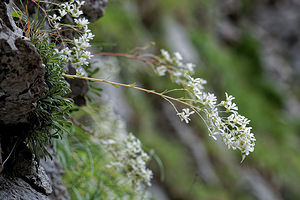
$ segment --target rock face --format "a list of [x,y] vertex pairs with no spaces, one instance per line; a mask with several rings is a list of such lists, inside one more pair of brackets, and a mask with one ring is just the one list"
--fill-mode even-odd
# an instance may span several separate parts
[[[0,200],[7,200],[13,199],[20,200],[29,200],[33,199],[42,200],[66,200],[70,199],[67,191],[61,180],[63,172],[62,168],[55,158],[55,151],[52,146],[48,147],[49,153],[53,156],[53,160],[41,160],[39,166],[32,158],[32,154],[24,142],[26,138],[30,134],[31,114],[35,109],[38,102],[42,94],[48,90],[47,84],[45,82],[45,70],[40,56],[31,42],[25,37],[23,37],[23,32],[15,24],[11,14],[11,10],[12,0],[4,0],[0,2]],[[103,16],[104,9],[106,4],[106,0],[87,0],[84,9],[85,15],[91,20],[95,20]],[[87,91],[87,82],[83,83],[84,87],[80,86],[76,81],[75,85],[70,83],[71,89],[76,88],[72,97],[76,98],[78,93],[84,100],[84,96]],[[30,2],[28,6],[29,16],[34,10]],[[19,4],[19,1],[14,2]]]
[[[87,94],[88,90],[88,82],[87,80],[75,79],[66,79],[69,84],[70,84],[70,88],[72,92],[66,96],[73,99],[75,104],[79,106],[81,106],[86,105],[86,101],[85,96]],[[70,62],[67,67],[68,67],[68,74],[76,75],[76,71],[75,69]]]
[[84,5],[82,9],[87,18],[92,22],[95,21],[100,18],[104,15],[104,11],[107,3],[107,0],[86,0]]
[[[33,161],[31,153],[23,142],[28,135],[27,131],[30,123],[30,113],[35,110],[35,106],[40,97],[48,88],[44,80],[45,71],[40,57],[32,43],[22,36],[22,32],[15,24],[11,16],[10,9],[10,4],[7,2],[0,2],[0,126],[1,130],[0,139],[1,143],[0,147],[1,157],[6,161],[0,160],[1,167],[0,182],[0,199],[49,199],[45,196],[52,192],[52,185],[44,169]],[[15,159],[8,159],[11,157]]]
[[0,124],[8,124],[29,123],[29,113],[35,109],[35,105],[42,93],[47,90],[47,86],[44,80],[45,69],[42,66],[42,62],[41,58],[35,49],[33,45],[22,36],[22,31],[17,27],[16,27],[10,14],[9,14],[4,1],[0,5],[0,73]]
[[6,200],[10,199],[23,200],[49,200],[46,196],[41,193],[38,192],[34,189],[27,183],[21,178],[15,177],[10,177],[0,176],[0,199]]
[[[62,182],[61,176],[64,174],[64,171],[62,167],[59,162],[55,159],[54,159],[50,160],[50,159],[45,160],[43,159],[40,164],[45,170],[48,177],[49,177],[50,183],[52,187],[52,191],[51,192],[47,194],[49,199],[52,200],[70,200],[68,192]],[[53,147],[49,147],[48,150],[51,155],[55,157],[55,150]]]

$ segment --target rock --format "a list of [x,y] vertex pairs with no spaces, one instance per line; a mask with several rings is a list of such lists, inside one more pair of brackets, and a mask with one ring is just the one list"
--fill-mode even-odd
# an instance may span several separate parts
[[62,178],[61,178],[64,173],[64,171],[62,167],[58,161],[57,160],[55,154],[55,150],[53,146],[49,146],[47,149],[49,153],[53,156],[53,159],[49,159],[45,160],[46,159],[42,159],[40,164],[42,168],[44,168],[47,175],[50,179],[52,187],[53,192],[49,195],[49,199],[54,200],[69,200],[70,198],[68,192],[62,182]]
[[34,46],[22,36],[22,32],[15,24],[6,6],[6,3],[2,2],[0,4],[0,124],[6,124],[29,123],[29,114],[35,109],[35,105],[44,91],[48,90],[44,78],[45,70],[42,65],[42,61]]
[[91,22],[95,21],[100,18],[104,15],[104,11],[107,3],[107,0],[86,0],[84,5],[83,5],[82,9],[84,13],[84,14],[90,21]]
[[46,196],[32,188],[30,185],[21,178],[17,177],[11,177],[3,175],[0,174],[0,199],[3,200],[49,200]]
[[[72,79],[66,78],[66,80],[70,85],[71,93],[66,96],[73,99],[75,104],[79,106],[83,106],[86,105],[86,100],[85,96],[87,93],[89,88],[88,87],[88,82],[87,80],[79,79]],[[74,75],[76,74],[76,70],[72,65],[70,62],[68,65],[68,74]]]

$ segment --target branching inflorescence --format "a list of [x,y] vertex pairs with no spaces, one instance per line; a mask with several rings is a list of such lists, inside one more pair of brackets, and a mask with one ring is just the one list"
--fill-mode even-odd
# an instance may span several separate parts
[[71,41],[65,40],[69,44],[73,46],[71,47],[66,46],[60,50],[56,49],[56,51],[60,54],[61,58],[64,62],[70,62],[80,70],[82,66],[83,68],[89,64],[89,60],[92,56],[90,52],[86,49],[91,46],[90,43],[94,36],[91,31],[88,27],[89,21],[83,17],[79,17],[84,13],[80,9],[82,5],[84,5],[85,1],[71,0],[71,1],[59,4],[57,4],[58,8],[59,15],[54,14],[49,16],[51,20],[51,24],[53,29],[57,30],[61,30],[62,28],[70,26],[70,25],[61,23],[62,19],[69,14],[74,20],[75,24],[71,25],[71,26],[80,36],[76,38],[74,37]]
[[208,82],[201,78],[193,78],[195,64],[189,63],[182,63],[183,58],[177,51],[173,57],[165,50],[161,50],[161,56],[157,59],[161,64],[156,70],[160,76],[164,76],[167,72],[173,80],[187,90],[191,100],[186,100],[191,106],[192,112],[187,107],[181,112],[176,112],[183,122],[189,123],[190,119],[189,116],[196,113],[200,116],[204,115],[202,118],[207,126],[211,137],[216,140],[218,136],[222,138],[220,139],[226,144],[229,149],[239,149],[242,154],[242,161],[249,153],[254,151],[255,142],[256,140],[253,133],[251,132],[252,128],[249,125],[250,120],[238,113],[238,107],[233,101],[235,98],[231,95],[226,94],[226,99],[218,103],[217,98],[213,93],[206,92],[204,86]]
[[[90,41],[94,36],[88,27],[89,21],[85,18],[80,16],[82,12],[80,9],[85,1],[71,0],[68,2],[57,4],[52,3],[56,9],[50,10],[51,16],[46,11],[44,12],[54,33],[47,35],[41,41],[53,36],[59,37],[61,42],[59,47],[52,47],[63,63],[72,63],[76,68],[78,72],[83,72],[78,75],[72,75],[61,73],[61,75],[67,78],[77,78],[101,82],[117,86],[121,86],[135,89],[160,96],[172,104],[179,118],[188,124],[191,120],[191,115],[196,114],[203,119],[209,131],[209,136],[216,140],[220,138],[229,148],[241,150],[242,160],[252,151],[253,153],[256,139],[249,124],[250,120],[238,113],[238,107],[233,101],[235,98],[225,92],[225,100],[219,102],[216,96],[212,93],[205,91],[206,80],[193,77],[195,65],[191,63],[184,63],[181,54],[176,52],[172,55],[167,51],[162,49],[160,56],[156,56],[150,55],[150,59],[142,57],[125,54],[113,54],[118,56],[122,56],[147,62],[155,66],[155,70],[159,76],[164,76],[169,75],[172,81],[179,85],[186,94],[186,98],[177,98],[161,93],[139,87],[129,84],[118,83],[103,79],[99,79],[83,76],[84,71],[89,64],[89,60],[92,55],[87,49],[90,45]],[[152,176],[152,172],[146,168],[146,163],[149,157],[141,148],[139,140],[129,133],[123,140],[104,143],[106,147],[120,145],[120,150],[111,152],[115,160],[110,166],[120,168],[131,177],[134,177],[133,181],[139,184],[142,182],[149,186]],[[79,37],[69,38],[63,38],[59,33],[68,30],[75,31]],[[68,15],[74,19],[74,24],[62,24],[63,18]],[[185,106],[180,113],[174,103],[176,102]],[[107,53],[102,53],[102,55],[114,55]],[[34,0],[31,1],[40,7]],[[118,148],[111,148],[116,150]]]
[[110,163],[107,167],[116,169],[120,171],[125,170],[128,178],[135,187],[139,189],[143,183],[151,187],[152,171],[146,168],[146,164],[150,158],[146,152],[142,149],[142,145],[139,139],[138,139],[131,133],[130,133],[123,138],[117,144],[116,141],[120,140],[120,138],[113,140],[103,140],[103,145],[111,145],[107,148],[114,148],[113,154],[116,161]]
[[[156,92],[152,90],[148,90],[134,86],[123,84],[119,84],[105,80],[93,80],[108,83],[114,85],[129,87],[160,96],[170,102],[176,111],[179,118],[187,123],[191,121],[190,116],[195,113],[202,118],[209,131],[209,135],[216,141],[219,136],[221,139],[229,149],[240,150],[242,155],[242,162],[249,153],[254,151],[255,142],[256,140],[254,135],[251,131],[252,127],[249,126],[250,120],[238,113],[238,106],[232,101],[236,98],[226,93],[225,94],[225,100],[218,102],[217,98],[214,93],[206,92],[204,86],[208,82],[201,78],[196,78],[192,77],[196,65],[192,63],[184,63],[183,58],[179,52],[175,52],[172,57],[168,51],[161,49],[160,56],[151,56],[151,59],[147,59],[142,56],[131,56],[127,54],[118,54],[100,53],[100,55],[108,55],[126,57],[146,62],[155,66],[155,70],[159,76],[165,76],[168,74],[173,81],[182,87],[181,89],[185,91],[189,97],[187,98],[176,98],[168,96],[163,93]],[[187,106],[180,113],[172,102],[174,101]]]

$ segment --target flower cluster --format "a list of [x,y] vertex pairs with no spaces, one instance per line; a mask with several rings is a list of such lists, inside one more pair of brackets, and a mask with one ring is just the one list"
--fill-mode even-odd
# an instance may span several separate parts
[[183,59],[180,53],[176,51],[172,57],[171,56],[166,50],[161,49],[161,57],[159,60],[159,61],[161,65],[158,68],[157,66],[157,71],[160,76],[162,76],[166,75],[166,72],[169,71],[174,79],[176,83],[180,83],[184,77],[187,77],[187,75],[194,73],[194,69],[195,65],[192,63],[182,63]]
[[53,29],[58,30],[62,29],[66,25],[61,22],[64,17],[69,14],[74,20],[75,24],[71,26],[77,32],[81,35],[77,38],[73,38],[71,42],[72,48],[66,47],[60,50],[56,50],[59,55],[64,62],[71,62],[75,67],[79,68],[85,66],[89,64],[88,60],[92,57],[91,53],[85,49],[91,46],[90,43],[94,36],[91,31],[88,27],[89,21],[83,17],[79,18],[83,13],[80,9],[85,2],[77,0],[71,0],[68,2],[58,4],[58,8],[59,16],[55,14],[48,17],[51,19],[50,23]]
[[129,133],[122,141],[117,143],[113,140],[109,140],[110,142],[103,141],[105,145],[112,145],[117,144],[119,150],[113,150],[116,161],[112,161],[107,167],[118,169],[117,170],[122,172],[122,171],[126,173],[128,178],[135,187],[140,188],[142,183],[143,183],[149,186],[151,185],[152,171],[146,168],[146,164],[150,157],[143,151],[141,147],[141,143],[133,134]]
[[152,172],[152,171],[146,168],[146,164],[149,160],[149,156],[142,150],[141,146],[141,142],[131,133],[128,134],[123,142],[121,150],[116,152],[116,154],[117,162],[113,162],[112,161],[110,165],[107,166],[111,167],[115,167],[121,171],[125,171],[127,174],[128,179],[134,184],[132,185],[138,186],[138,187],[143,183],[147,185],[147,186],[151,186]]
[[118,172],[118,173],[126,176],[126,180],[120,180],[121,183],[126,184],[130,183],[133,187],[136,193],[144,192],[144,186],[151,186],[152,172],[146,165],[150,158],[150,156],[142,149],[142,145],[139,139],[136,138],[132,133],[128,133],[126,129],[126,125],[122,118],[114,112],[112,105],[107,102],[103,102],[104,105],[100,112],[97,114],[101,120],[101,125],[97,129],[97,135],[101,138],[100,142],[104,150],[108,152],[111,156],[108,163],[105,163],[107,167]]
[[239,114],[237,105],[233,101],[234,97],[225,93],[226,99],[218,103],[217,97],[212,93],[206,92],[204,86],[207,82],[203,79],[199,78],[194,78],[191,76],[194,72],[195,65],[190,63],[184,64],[182,61],[182,57],[177,51],[172,58],[167,50],[161,50],[161,56],[159,61],[162,65],[156,68],[159,75],[164,75],[168,72],[171,78],[178,84],[179,84],[188,91],[190,98],[187,102],[194,111],[191,111],[187,108],[183,109],[183,112],[178,112],[177,115],[188,124],[190,120],[189,116],[196,112],[198,114],[204,119],[209,131],[209,135],[216,140],[219,136],[229,149],[239,149],[242,154],[242,161],[249,153],[254,151],[255,142],[256,140],[254,135],[251,131],[252,127],[248,126],[250,121],[245,117]]

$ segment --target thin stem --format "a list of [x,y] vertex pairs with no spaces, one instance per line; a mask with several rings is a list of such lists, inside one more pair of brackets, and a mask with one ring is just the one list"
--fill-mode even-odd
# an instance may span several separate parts
[[73,124],[81,129],[85,132],[89,134],[90,135],[94,136],[95,135],[93,131],[92,131],[88,128],[83,125],[72,117],[68,117],[68,118]]
[[162,94],[163,93],[155,92],[154,90],[150,90],[138,87],[133,85],[120,83],[110,81],[102,79],[91,78],[89,77],[85,77],[74,75],[66,74],[62,74],[62,76],[68,78],[72,78],[83,79],[91,81],[107,83],[114,86],[119,86],[124,87],[131,88],[142,91],[148,93],[154,94],[159,96],[165,99],[166,99],[177,102],[192,108],[198,110],[199,108],[188,103],[173,97]]
[[38,2],[51,4],[58,6],[60,5],[60,4],[49,1],[40,1]]
[[30,40],[30,23],[28,13],[28,8],[26,4],[26,11],[27,21],[28,31],[27,29],[28,33],[28,37]]
[[4,167],[5,163],[7,162],[14,150],[18,141],[17,139],[12,149],[7,157],[3,162],[1,166]]
[[145,50],[151,47],[151,46],[155,46],[155,42],[151,41],[153,42],[150,42],[144,46],[140,47],[136,47],[128,52],[130,53],[128,54],[131,54],[140,50]]
[[[35,44],[43,41],[53,36],[54,35],[61,33],[59,32],[67,31],[71,31],[74,29],[65,29],[61,30],[57,30],[57,32],[51,34],[45,38],[43,38],[43,39],[36,42],[35,43]],[[46,32],[41,32],[44,33]]]

